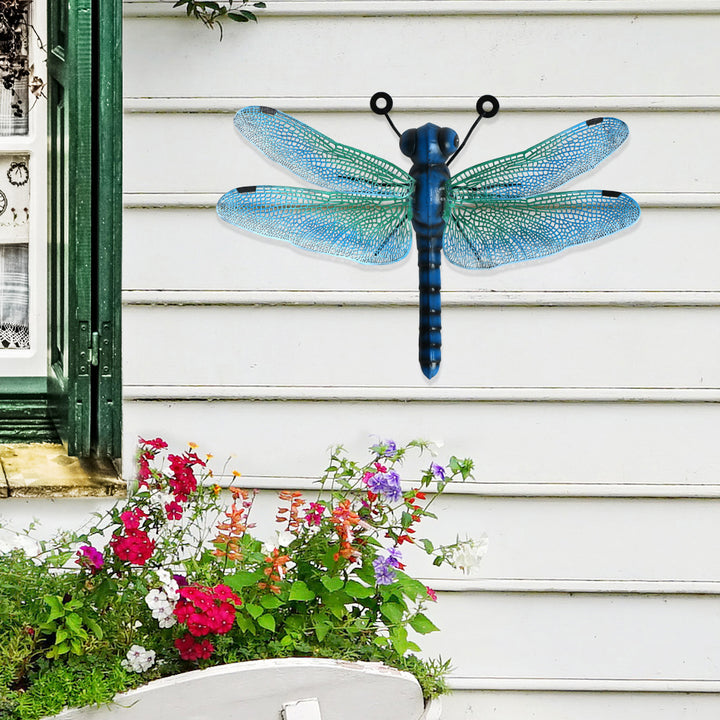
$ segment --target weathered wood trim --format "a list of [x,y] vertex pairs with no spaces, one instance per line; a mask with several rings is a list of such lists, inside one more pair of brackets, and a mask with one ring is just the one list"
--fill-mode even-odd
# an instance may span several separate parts
[[[124,290],[122,296],[123,306],[291,306],[394,307],[417,306],[418,291],[324,291],[186,290]],[[699,307],[720,307],[720,291],[482,291],[445,291],[441,295],[445,307],[624,307],[628,308]]]
[[[125,113],[152,114],[234,114],[239,108],[250,105],[267,105],[279,108],[288,113],[369,113],[369,98],[364,96],[332,97],[300,97],[266,96],[262,97],[124,97],[123,108]],[[720,110],[720,96],[499,96],[502,112],[597,112],[600,107],[603,112],[711,112]],[[473,112],[477,98],[469,96],[395,96],[395,112]]]
[[[342,16],[455,15],[612,15],[673,15],[720,14],[720,4],[715,0],[656,0],[652,2],[637,0],[548,0],[445,0],[441,3],[434,0],[329,0],[319,1],[297,0],[273,0],[266,9],[258,13],[261,17],[316,16]],[[124,0],[123,5],[125,17],[163,17],[185,19],[182,12],[172,8],[173,0]]]
[[292,386],[184,385],[125,385],[123,397],[126,402],[137,401],[289,401],[312,402],[417,402],[434,404],[441,403],[619,403],[623,404],[670,403],[720,403],[720,388],[680,387],[647,388],[641,387],[578,387],[574,388],[538,387],[434,387],[412,386],[404,387]]

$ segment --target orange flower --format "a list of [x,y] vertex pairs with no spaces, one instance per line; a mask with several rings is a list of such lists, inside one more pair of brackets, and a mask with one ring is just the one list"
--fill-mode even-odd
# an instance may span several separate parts
[[[297,530],[300,526],[302,519],[299,514],[300,509],[305,503],[301,492],[297,491],[284,490],[279,492],[279,498],[283,501],[290,502],[289,508],[279,508],[276,517],[276,521],[282,523],[287,522],[287,531]],[[282,516],[287,515],[287,517]]]
[[332,510],[331,520],[335,526],[336,531],[341,540],[347,540],[352,537],[352,532],[351,528],[360,522],[360,518],[358,514],[350,509],[350,502],[347,498]]

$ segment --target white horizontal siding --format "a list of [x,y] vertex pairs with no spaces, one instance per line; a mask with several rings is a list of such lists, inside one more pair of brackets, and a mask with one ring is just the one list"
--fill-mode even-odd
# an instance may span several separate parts
[[[124,381],[132,385],[338,385],[413,386],[426,384],[417,364],[417,309],[413,307],[319,307],[254,307],[130,306],[124,313],[125,332]],[[446,307],[443,313],[443,363],[434,386],[545,387],[720,387],[720,368],[714,358],[720,356],[720,310],[712,307],[688,308]],[[189,327],[201,329],[201,341],[187,344],[183,350],[183,362],[168,366],[165,354],[142,352],[148,335],[166,348]]]
[[[274,0],[256,25],[226,27],[224,39],[183,18],[170,2],[125,2],[125,25],[124,424],[127,474],[136,435],[161,434],[177,447],[191,440],[221,459],[231,454],[246,486],[264,488],[261,504],[269,517],[274,487],[311,489],[331,444],[342,443],[358,456],[375,436],[444,442],[439,459],[451,453],[477,459],[476,478],[443,498],[435,536],[488,532],[491,546],[480,576],[468,579],[420,561],[419,570],[442,594],[433,616],[443,629],[422,645],[453,659],[452,694],[445,702],[447,720],[475,718],[562,720],[632,717],[638,720],[710,720],[720,710],[719,575],[711,548],[717,546],[720,454],[716,430],[720,408],[717,210],[720,206],[720,177],[715,150],[720,101],[720,3],[612,0],[320,0]],[[482,123],[453,170],[524,148],[576,122],[598,115],[617,115],[629,123],[631,139],[607,162],[571,185],[630,191],[644,209],[640,223],[623,233],[545,260],[480,273],[443,266],[444,358],[438,382],[426,384],[417,367],[416,259],[385,268],[368,268],[305,252],[234,229],[214,217],[216,197],[234,186],[259,183],[302,184],[250,148],[232,126],[233,111],[248,103],[282,108],[334,138],[408,166],[390,129],[367,109],[368,97],[379,88],[394,94],[399,128],[434,121],[463,131],[472,123],[475,97],[490,92],[501,98],[501,113]],[[418,475],[413,461],[406,463],[405,478]]]
[[[341,444],[362,457],[373,437],[420,438],[444,444],[445,452],[476,459],[478,481],[493,485],[493,492],[508,483],[507,494],[523,494],[535,485],[554,495],[587,493],[587,486],[625,487],[626,494],[654,485],[656,493],[678,494],[684,484],[690,494],[701,485],[717,486],[720,457],[717,428],[720,406],[715,403],[691,403],[499,402],[400,402],[394,401],[339,402],[304,400],[300,394],[291,401],[174,401],[168,397],[157,401],[129,400],[125,406],[125,432],[129,472],[135,437],[161,432],[178,447],[192,440],[219,458],[236,454],[243,476],[284,478],[287,484],[295,478],[314,477],[326,466],[328,446]],[[150,390],[162,395],[161,385]],[[261,397],[263,388],[257,388],[256,395]]]
[[[681,684],[676,684],[674,693],[669,683],[661,682],[654,685],[655,690],[646,690],[643,685],[639,691],[631,691],[632,686],[638,688],[638,683],[631,683],[620,691],[608,692],[602,688],[592,687],[579,692],[561,692],[535,688],[533,692],[522,689],[533,683],[518,683],[516,689],[491,690],[483,692],[454,689],[452,694],[443,698],[443,708],[448,718],[484,718],[491,717],[495,720],[516,720],[530,716],[535,720],[606,720],[610,718],[631,718],[635,720],[716,720],[720,707],[717,695],[703,694],[704,685],[693,684],[693,694],[688,694]],[[574,687],[586,688],[584,684],[578,684]],[[610,683],[603,682],[604,688]],[[565,688],[573,684],[566,683]]]
[[[720,14],[649,15],[640,13],[617,15],[531,15],[465,16],[446,15],[282,17],[268,16],[255,26],[233,30],[232,40],[219,43],[216,33],[204,33],[182,17],[129,17],[125,24],[125,94],[132,97],[165,96],[247,96],[286,95],[301,96],[370,95],[382,85],[388,92],[409,95],[468,95],[470,90],[512,95],[719,95],[720,77],[704,70],[720,65],[720,46],[715,42],[720,30]],[[175,61],[178,72],[148,72],[148,68],[167,68]]]
[[[240,184],[305,184],[253,148],[235,129],[232,121],[234,112],[195,114],[168,113],[132,113],[127,115],[125,126],[126,153],[131,156],[151,158],[152,149],[162,147],[163,162],[142,162],[128,165],[124,182],[127,192],[184,192],[191,188],[197,191],[222,193]],[[720,168],[708,146],[717,132],[719,111],[705,112],[656,111],[621,114],[630,127],[630,136],[621,148],[595,170],[568,184],[567,188],[596,188],[621,189],[628,192],[697,193],[720,192]],[[503,114],[501,97],[501,112],[494,118],[482,121],[452,167],[455,173],[470,165],[525,149],[564,129],[591,117],[610,114],[599,97],[594,111]],[[293,113],[296,117],[336,140],[381,156],[408,170],[411,163],[400,152],[397,138],[382,118],[372,114],[368,107],[367,112]],[[475,118],[475,99],[468,99],[466,112],[403,112],[399,100],[392,118],[401,130],[431,121],[439,125],[453,127],[462,137]],[[495,87],[478,88],[478,95],[491,91],[500,92]]]
[[[156,210],[128,209],[124,215],[124,287],[128,289],[233,290],[325,290],[417,291],[417,267],[414,249],[407,261],[384,267],[367,267],[294,248],[286,243],[250,236],[216,218],[214,209],[174,209]],[[491,271],[463,271],[445,262],[442,267],[442,280],[444,290],[484,291],[589,290],[640,291],[718,290],[716,268],[720,263],[720,244],[717,240],[717,212],[711,209],[651,209],[643,209],[641,223],[625,233],[588,245],[571,248],[555,258],[501,267]]]
[[719,660],[714,649],[720,641],[720,615],[717,611],[717,599],[712,597],[673,597],[672,602],[662,596],[603,596],[584,594],[481,594],[468,598],[458,594],[445,593],[432,614],[443,631],[423,637],[424,651],[453,658],[456,676],[486,678],[543,678],[555,681],[592,678],[609,680],[716,681],[720,670]]

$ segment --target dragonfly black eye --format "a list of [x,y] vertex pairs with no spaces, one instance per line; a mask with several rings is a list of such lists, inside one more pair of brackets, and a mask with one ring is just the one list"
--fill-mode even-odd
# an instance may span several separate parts
[[457,150],[459,143],[459,139],[457,133],[450,128],[445,127],[440,129],[438,137],[439,145],[442,152],[445,157],[448,157]]
[[402,133],[400,140],[400,149],[403,154],[408,157],[412,157],[415,152],[417,144],[417,129],[409,129]]

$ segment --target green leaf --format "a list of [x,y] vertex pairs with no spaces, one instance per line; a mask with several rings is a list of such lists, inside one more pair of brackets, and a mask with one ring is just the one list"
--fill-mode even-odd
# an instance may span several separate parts
[[323,642],[324,639],[333,626],[333,624],[330,619],[325,616],[321,616],[314,618],[313,625],[318,642]]
[[258,575],[259,574],[247,571],[240,571],[225,578],[225,583],[234,590],[238,590],[256,584],[258,580]]
[[407,630],[401,626],[397,626],[392,629],[389,634],[391,643],[394,650],[400,655],[404,655],[408,649],[409,645],[407,638]]
[[405,594],[407,596],[413,599],[420,597],[424,598],[427,594],[426,586],[418,580],[398,571],[397,576],[397,581]]
[[432,542],[428,539],[422,539],[421,542],[426,553],[428,554],[432,554],[434,550],[434,547]]
[[403,615],[403,610],[402,606],[396,603],[388,602],[381,604],[380,613],[392,623],[397,625],[402,621]]
[[260,598],[260,603],[264,609],[274,609],[282,605],[282,601],[275,595],[267,595]]
[[426,634],[440,630],[423,614],[419,613],[410,620],[410,624],[411,628],[420,634]]
[[322,583],[329,592],[336,592],[343,588],[344,582],[342,578],[336,577],[332,577],[324,576],[320,579]]
[[90,629],[97,638],[101,640],[103,637],[103,633],[102,629],[98,623],[94,619],[90,618],[84,618],[84,622],[86,626]]
[[254,4],[253,2],[253,7],[260,8],[265,8],[267,7],[265,2],[255,2]]
[[310,590],[305,582],[301,581],[295,581],[290,588],[289,599],[293,601],[307,602],[315,599],[315,593]]
[[263,614],[264,610],[260,605],[249,603],[244,606],[249,615],[255,619],[259,618]]
[[248,22],[249,18],[237,13],[228,13],[227,17],[232,20],[238,22]]
[[236,616],[236,623],[240,629],[244,633],[250,631],[254,629],[254,625],[252,621],[245,616],[238,613]]
[[350,597],[354,599],[361,599],[370,597],[374,595],[374,588],[364,585],[354,580],[350,580],[345,583],[345,590]]
[[68,639],[70,635],[68,631],[65,627],[60,627],[57,631],[55,640],[55,644],[59,644]]
[[274,632],[276,627],[275,619],[272,615],[264,614],[257,618],[257,623],[259,626],[272,632]]
[[72,612],[66,616],[65,621],[66,625],[73,633],[77,635],[82,632],[82,620],[80,616],[76,613]]
[[50,614],[46,619],[46,621],[50,622],[65,615],[65,610],[62,604],[62,598],[58,596],[46,595],[43,599],[46,604],[50,607]]

